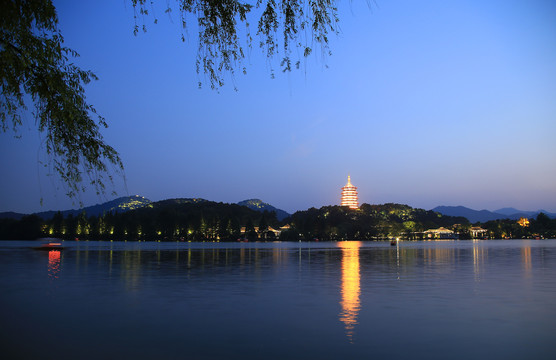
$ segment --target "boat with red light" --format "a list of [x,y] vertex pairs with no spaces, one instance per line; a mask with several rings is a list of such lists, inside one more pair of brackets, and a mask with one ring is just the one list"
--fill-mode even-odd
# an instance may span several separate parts
[[45,251],[56,250],[63,250],[64,248],[61,241],[57,239],[51,239],[53,240],[48,240],[43,242],[40,246],[34,247],[32,248],[35,250],[41,250]]

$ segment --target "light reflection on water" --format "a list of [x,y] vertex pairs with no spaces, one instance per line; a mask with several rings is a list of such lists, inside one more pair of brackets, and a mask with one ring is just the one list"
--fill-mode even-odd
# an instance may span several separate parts
[[340,319],[345,325],[346,333],[349,340],[353,342],[354,329],[357,322],[357,316],[360,309],[360,284],[359,261],[359,249],[362,243],[356,240],[352,242],[341,242],[337,244],[342,250],[342,282],[341,286],[342,302],[341,300],[342,311],[340,314]]
[[[212,244],[202,243],[171,243],[65,242],[63,251],[35,252],[24,242],[0,242],[1,319],[13,327],[0,330],[2,342],[21,352],[23,358],[40,357],[40,349],[57,340],[57,334],[64,334],[64,348],[69,357],[94,358],[125,356],[139,358],[182,358],[185,352],[189,358],[248,359],[371,357],[396,359],[410,357],[445,358],[552,358],[555,353],[551,344],[556,340],[556,241],[509,241],[401,242],[396,248],[385,242]],[[24,339],[37,337],[30,347]],[[105,347],[90,347],[100,341]]]
[[58,274],[60,270],[61,252],[60,250],[52,250],[48,251],[48,274],[50,278],[56,279],[58,278]]
[[473,261],[474,269],[475,281],[481,281],[481,270],[484,265],[486,260],[488,256],[488,249],[482,246],[482,240],[473,240]]

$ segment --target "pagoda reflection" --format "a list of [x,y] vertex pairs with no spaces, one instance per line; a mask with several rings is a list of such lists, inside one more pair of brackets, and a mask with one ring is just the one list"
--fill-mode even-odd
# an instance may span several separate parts
[[357,319],[360,308],[360,278],[359,249],[361,246],[361,242],[357,241],[338,242],[338,246],[342,251],[342,274],[341,291],[342,299],[340,303],[342,310],[339,316],[340,321],[344,323],[346,334],[350,342],[353,343],[354,329],[357,323]]

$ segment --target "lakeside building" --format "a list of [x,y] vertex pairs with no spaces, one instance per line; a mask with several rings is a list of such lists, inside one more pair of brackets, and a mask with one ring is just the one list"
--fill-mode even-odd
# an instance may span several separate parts
[[454,231],[447,229],[443,227],[441,227],[437,229],[430,229],[423,232],[425,239],[458,239],[458,235],[454,233]]
[[348,177],[347,183],[343,188],[342,186],[341,202],[341,206],[347,206],[352,209],[358,209],[358,198],[357,187],[356,187],[351,184],[351,180],[349,174]]
[[[282,231],[286,231],[290,229],[292,227],[288,224],[287,224],[277,229],[275,229],[270,226],[268,226],[265,230],[261,231],[259,227],[255,225],[254,229],[257,234],[258,239],[259,238],[264,238],[268,237],[266,234],[272,233],[277,240],[280,236]],[[246,231],[246,227],[244,226],[240,228],[240,234],[245,237]]]
[[484,238],[488,236],[488,230],[484,229],[480,227],[471,227],[470,232],[472,238],[475,239],[480,238]]

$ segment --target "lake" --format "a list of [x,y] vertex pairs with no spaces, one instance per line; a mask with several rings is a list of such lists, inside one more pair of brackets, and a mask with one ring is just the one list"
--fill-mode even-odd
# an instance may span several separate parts
[[63,251],[39,251],[31,249],[37,242],[0,241],[0,344],[8,358],[39,359],[309,359],[373,358],[378,359],[556,359],[556,240],[509,240],[402,242],[392,247],[389,242],[235,243],[64,242]]

